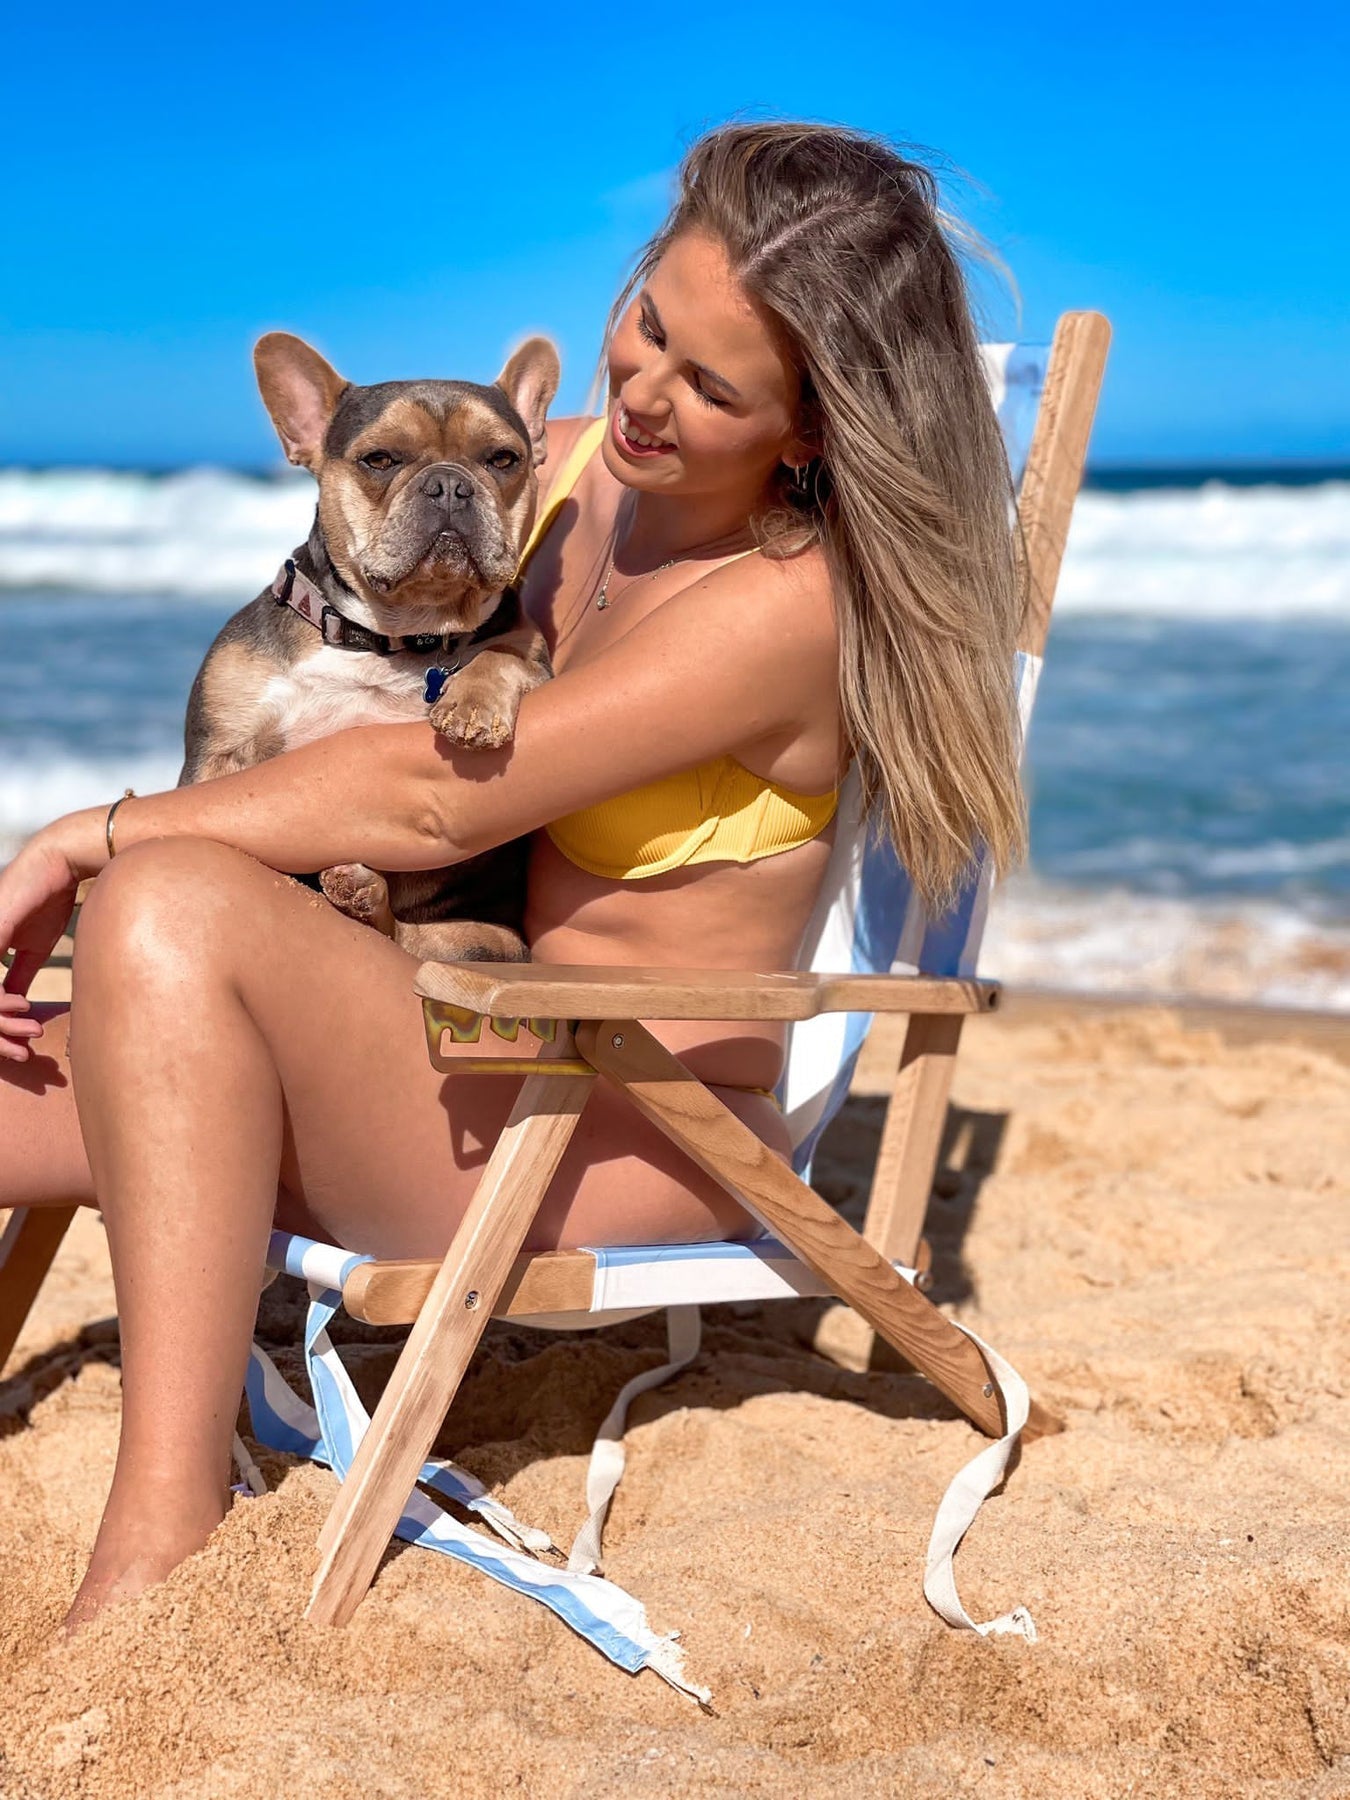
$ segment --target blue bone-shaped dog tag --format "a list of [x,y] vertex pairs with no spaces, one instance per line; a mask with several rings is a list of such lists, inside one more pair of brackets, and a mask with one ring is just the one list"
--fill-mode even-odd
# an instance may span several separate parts
[[439,698],[449,678],[451,671],[441,666],[431,666],[426,672],[423,699],[428,706],[433,705]]

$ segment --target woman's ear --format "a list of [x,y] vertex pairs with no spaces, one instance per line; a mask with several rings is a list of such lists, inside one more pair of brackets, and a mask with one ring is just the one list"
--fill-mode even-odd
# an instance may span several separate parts
[[530,437],[536,467],[545,460],[547,445],[545,426],[547,410],[556,393],[561,373],[558,351],[549,339],[539,336],[527,340],[511,355],[496,381],[525,423]]
[[260,392],[289,461],[313,470],[320,459],[323,440],[342,393],[350,385],[314,350],[302,340],[288,333],[274,332],[261,337],[254,349],[254,364]]
[[804,381],[794,434],[783,460],[793,466],[799,466],[823,455],[823,435],[819,404]]

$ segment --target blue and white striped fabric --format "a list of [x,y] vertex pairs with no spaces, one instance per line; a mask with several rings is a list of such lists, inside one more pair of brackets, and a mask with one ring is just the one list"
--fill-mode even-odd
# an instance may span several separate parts
[[[479,1517],[505,1540],[504,1548],[458,1522],[415,1488],[395,1528],[395,1536],[460,1560],[515,1591],[543,1603],[618,1666],[633,1674],[649,1667],[690,1697],[706,1702],[709,1694],[686,1679],[676,1633],[662,1637],[650,1630],[642,1604],[617,1585],[589,1571],[598,1561],[603,1508],[586,1523],[567,1569],[534,1559],[553,1548],[548,1534],[525,1527],[469,1473],[446,1461],[428,1460],[417,1480]],[[294,1393],[264,1351],[254,1344],[245,1382],[254,1437],[270,1448],[327,1465],[343,1481],[370,1420],[327,1332],[341,1302],[341,1282],[367,1258],[278,1232],[269,1250],[269,1264],[306,1279],[310,1295],[303,1348],[314,1402],[310,1407]],[[637,1379],[649,1387],[674,1370],[662,1368]],[[697,1351],[696,1322],[684,1362]],[[584,1541],[594,1545],[588,1568],[582,1560]]]

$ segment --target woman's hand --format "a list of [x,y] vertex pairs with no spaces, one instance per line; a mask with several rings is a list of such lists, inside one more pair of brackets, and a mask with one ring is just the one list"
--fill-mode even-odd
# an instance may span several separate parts
[[97,872],[107,860],[102,828],[107,809],[97,808],[64,816],[32,837],[0,874],[0,953],[14,952],[0,995],[0,1060],[25,1061],[30,1056],[32,1040],[41,1035],[41,1024],[29,1016],[28,988],[68,925],[80,881]]

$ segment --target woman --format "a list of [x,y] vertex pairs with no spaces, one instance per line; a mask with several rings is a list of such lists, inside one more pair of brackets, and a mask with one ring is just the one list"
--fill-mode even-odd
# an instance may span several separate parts
[[[981,372],[963,279],[926,171],[869,138],[826,127],[762,124],[715,131],[685,158],[679,200],[611,315],[603,437],[525,572],[524,599],[551,643],[558,678],[526,698],[509,751],[457,753],[423,724],[351,729],[240,774],[122,805],[110,862],[102,807],[61,818],[30,841],[0,879],[0,946],[17,952],[0,1016],[0,1205],[98,1204],[107,1225],[121,1323],[124,1397],[121,1443],[111,1493],[71,1624],[161,1578],[205,1541],[225,1511],[230,1450],[268,1230],[279,1225],[388,1258],[441,1255],[518,1088],[517,1078],[444,1079],[428,1067],[408,957],[283,875],[355,860],[388,870],[432,868],[533,832],[527,932],[539,962],[790,968],[827,860],[835,793],[851,757],[914,879],[935,902],[951,894],[977,841],[1006,867],[1023,841],[1010,670],[1019,605],[1005,459]],[[534,1226],[535,1247],[710,1238],[753,1229],[738,1206],[601,1083]],[[663,1026],[659,1035],[771,1146],[786,1150],[783,1123],[764,1094],[780,1073],[781,1037],[774,1025]],[[21,995],[66,923],[79,879],[100,875],[82,914],[71,1010],[31,1008]],[[584,420],[552,425],[546,474],[571,460]]]

